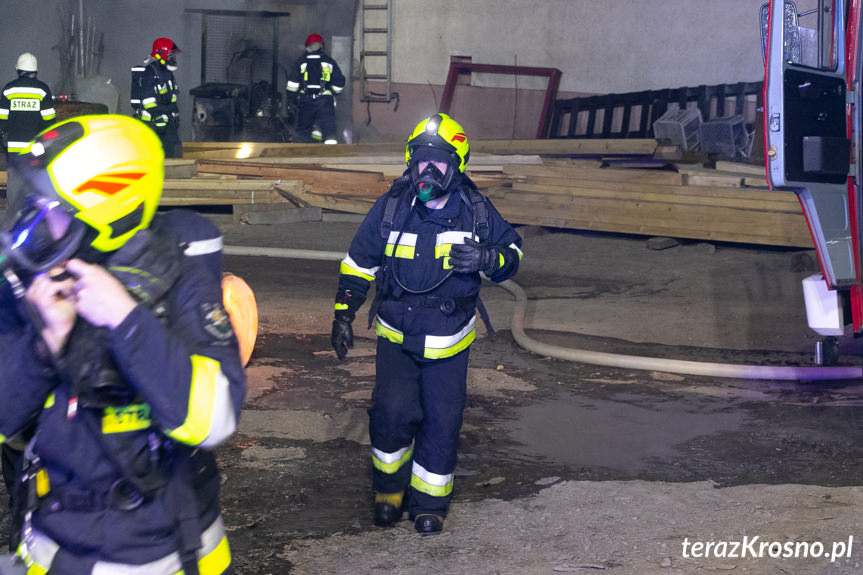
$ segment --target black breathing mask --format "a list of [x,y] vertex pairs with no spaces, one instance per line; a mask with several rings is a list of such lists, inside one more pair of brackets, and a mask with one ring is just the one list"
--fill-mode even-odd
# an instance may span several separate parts
[[[457,156],[453,153],[431,146],[419,146],[411,153],[410,171],[415,193],[419,200],[425,202],[445,195],[452,184],[457,170]],[[437,166],[435,162],[445,164],[444,172]],[[422,171],[419,170],[422,163]]]
[[31,277],[46,271],[67,261],[79,250],[86,231],[86,225],[66,212],[59,201],[35,196],[31,196],[26,199],[24,207],[19,211],[13,221],[6,224],[0,233],[0,268],[5,273],[11,271],[17,274]]

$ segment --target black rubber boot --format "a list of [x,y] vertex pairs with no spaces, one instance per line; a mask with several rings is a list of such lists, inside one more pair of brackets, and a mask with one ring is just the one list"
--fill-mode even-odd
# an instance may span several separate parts
[[439,516],[431,514],[421,514],[416,517],[415,522],[415,528],[417,532],[423,535],[433,535],[441,532],[443,528],[443,519]]
[[374,519],[375,525],[387,527],[391,526],[400,521],[402,517],[404,494],[403,492],[389,494],[379,493],[375,493]]
[[400,508],[390,503],[381,501],[375,503],[374,512],[374,521],[376,525],[386,527],[392,526],[400,521],[402,517],[402,512]]

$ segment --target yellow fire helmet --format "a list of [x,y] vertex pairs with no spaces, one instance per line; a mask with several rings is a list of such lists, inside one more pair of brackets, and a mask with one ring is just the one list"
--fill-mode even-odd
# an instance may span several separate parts
[[439,113],[425,119],[416,126],[408,140],[406,148],[406,161],[409,166],[414,153],[421,147],[428,146],[455,153],[459,161],[458,170],[463,173],[469,158],[469,143],[462,126],[446,114]]
[[65,212],[90,228],[83,241],[98,252],[109,252],[119,249],[140,230],[148,227],[158,206],[164,181],[164,155],[160,141],[153,131],[137,119],[120,115],[92,115],[77,117],[54,125],[37,135],[26,152],[12,159],[24,179],[24,195],[59,202]]

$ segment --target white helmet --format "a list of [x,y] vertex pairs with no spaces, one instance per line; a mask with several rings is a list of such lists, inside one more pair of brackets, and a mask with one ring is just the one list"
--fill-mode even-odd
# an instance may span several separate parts
[[16,70],[27,72],[38,72],[37,59],[33,54],[29,53],[22,53],[18,58],[16,66]]

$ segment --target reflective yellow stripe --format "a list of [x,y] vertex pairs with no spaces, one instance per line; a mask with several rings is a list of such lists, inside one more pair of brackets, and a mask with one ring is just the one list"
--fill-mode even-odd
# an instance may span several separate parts
[[200,575],[220,575],[229,567],[231,560],[231,554],[228,542],[227,537],[223,537],[218,546],[211,552],[203,557],[198,561],[199,571]]
[[411,487],[423,493],[437,497],[443,497],[448,495],[452,492],[453,486],[453,475],[440,475],[429,472],[420,465],[414,462],[413,467],[413,472],[411,478]]
[[56,399],[55,394],[51,393],[49,396],[46,400],[43,407],[44,409],[48,409],[54,406],[55,404]]
[[36,492],[39,497],[43,497],[47,495],[50,491],[50,481],[46,469],[39,469],[36,475]]
[[127,432],[140,430],[149,428],[152,424],[149,404],[144,403],[115,408],[108,407],[104,409],[102,420],[102,433],[106,434]]
[[334,307],[335,307],[335,310],[344,310],[348,309],[348,305],[343,303],[336,303]]
[[393,343],[399,344],[403,344],[403,334],[389,327],[382,324],[382,320],[378,319],[375,326],[375,331],[378,336],[383,337]]
[[4,443],[6,440],[6,436],[0,434],[0,444]]
[[356,269],[352,267],[343,261],[340,266],[340,273],[344,275],[355,276],[360,277],[369,281],[374,281],[374,276],[363,272]]
[[[413,259],[415,252],[415,247],[406,245],[399,245],[395,250],[395,257],[403,258],[408,259]],[[387,244],[385,251],[386,256],[392,256],[394,248],[394,244]]]
[[203,356],[192,355],[190,359],[192,364],[192,378],[188,406],[188,412],[185,422],[180,427],[167,432],[171,437],[189,445],[198,445],[206,439],[209,433],[215,396],[216,382],[221,373],[219,362]]
[[388,474],[392,474],[396,472],[406,463],[411,460],[413,452],[412,447],[402,449],[403,452],[400,457],[391,461],[386,461],[388,455],[393,455],[397,456],[399,452],[392,454],[387,454],[373,448],[372,452],[373,456],[373,466],[377,469]]
[[505,259],[502,253],[499,253],[499,268],[502,268],[505,264]]
[[38,565],[34,564],[29,566],[27,570],[26,575],[46,575],[48,572],[47,568],[44,568]]
[[[468,347],[476,338],[475,324],[476,320],[475,315],[459,333],[449,336],[425,336],[425,344],[423,356],[429,359],[440,359],[456,355]],[[376,317],[375,333],[393,343],[402,344],[404,340],[404,336],[402,332],[387,324],[379,317]]]
[[467,348],[475,339],[476,333],[473,329],[468,335],[457,343],[449,347],[440,349],[426,347],[424,350],[424,357],[431,359],[440,359],[453,356]]

